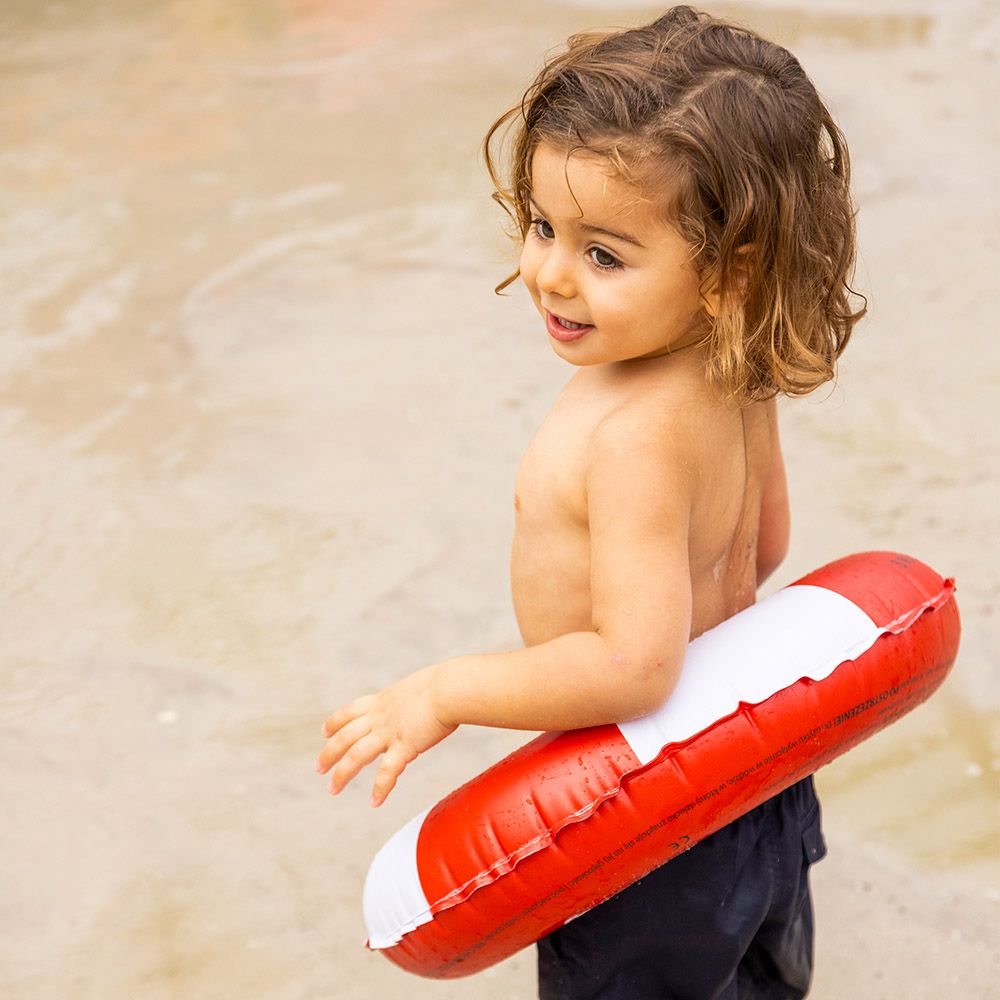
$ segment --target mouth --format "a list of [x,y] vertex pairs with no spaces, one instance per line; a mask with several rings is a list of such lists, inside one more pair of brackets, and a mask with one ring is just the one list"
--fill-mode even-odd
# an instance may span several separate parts
[[582,324],[571,321],[550,312],[546,310],[546,325],[548,333],[555,339],[561,342],[566,343],[577,341],[594,328],[592,324]]

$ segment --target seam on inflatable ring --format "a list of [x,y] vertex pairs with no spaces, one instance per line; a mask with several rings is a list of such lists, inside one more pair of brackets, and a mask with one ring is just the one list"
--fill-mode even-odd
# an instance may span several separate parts
[[955,587],[955,578],[946,578],[943,582],[942,590],[935,596],[927,600],[917,607],[906,612],[884,626],[879,630],[881,634],[889,633],[894,634],[899,634],[908,628],[926,611],[935,610],[941,607],[954,597]]
[[604,794],[588,803],[580,809],[564,817],[556,824],[525,844],[518,850],[504,857],[430,905],[430,911],[435,914],[459,904],[469,898],[479,889],[491,884],[514,869],[519,863],[555,841],[558,834],[566,827],[589,818],[605,802],[620,794],[624,779],[644,769],[645,764],[622,773],[619,783]]
[[[458,887],[429,905],[430,913],[436,914],[464,902],[476,892],[514,870],[519,863],[553,842],[564,828],[588,818],[605,802],[619,795],[626,780],[662,762],[666,754],[680,743],[667,743],[655,758],[630,770],[623,772],[617,785],[611,790],[569,815],[515,852],[499,860]],[[924,613],[940,608],[953,598],[955,587],[954,578],[944,579],[943,590],[876,630],[871,639],[864,647],[852,651],[853,655],[841,658],[833,669],[853,659],[868,649],[884,634],[900,634],[912,626]],[[712,727],[738,714],[745,705],[762,704],[775,695],[803,679],[799,677],[791,684],[772,693],[760,702],[741,702],[734,711],[714,721]],[[688,742],[700,736],[700,732],[681,742]]]

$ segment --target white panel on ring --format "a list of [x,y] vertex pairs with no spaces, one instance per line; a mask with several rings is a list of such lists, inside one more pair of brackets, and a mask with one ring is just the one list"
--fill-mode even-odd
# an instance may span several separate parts
[[664,706],[649,715],[618,726],[642,765],[654,759],[666,744],[687,740],[738,709],[740,703],[757,704],[805,676],[817,681],[829,676],[840,663],[857,657],[873,644],[882,631],[860,607],[836,591],[809,585],[790,585],[708,631],[689,644],[679,681]]
[[363,907],[370,948],[385,949],[397,944],[404,935],[432,919],[429,903],[419,881],[416,855],[417,841],[422,824],[430,808],[415,817],[392,836],[375,856],[367,875],[363,895]]

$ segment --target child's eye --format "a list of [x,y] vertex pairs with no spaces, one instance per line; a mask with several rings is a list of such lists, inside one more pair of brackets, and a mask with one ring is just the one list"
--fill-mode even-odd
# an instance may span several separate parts
[[541,218],[536,218],[531,220],[531,227],[539,238],[547,240],[554,238],[554,231],[551,225],[545,220]]
[[622,266],[621,262],[612,254],[602,247],[596,246],[591,248],[587,251],[591,260],[599,269],[606,270],[611,270],[616,269]]

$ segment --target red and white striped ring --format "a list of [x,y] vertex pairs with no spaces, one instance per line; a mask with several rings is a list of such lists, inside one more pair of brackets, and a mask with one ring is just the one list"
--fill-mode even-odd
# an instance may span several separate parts
[[832,759],[922,702],[938,687],[955,659],[960,629],[953,584],[914,559],[893,553],[864,553],[829,564],[708,631],[690,643],[678,685],[662,709],[632,722],[540,736],[469,782],[399,830],[374,858],[365,885],[363,903],[370,944],[404,969],[429,977],[456,977],[481,970],[557,928]]

